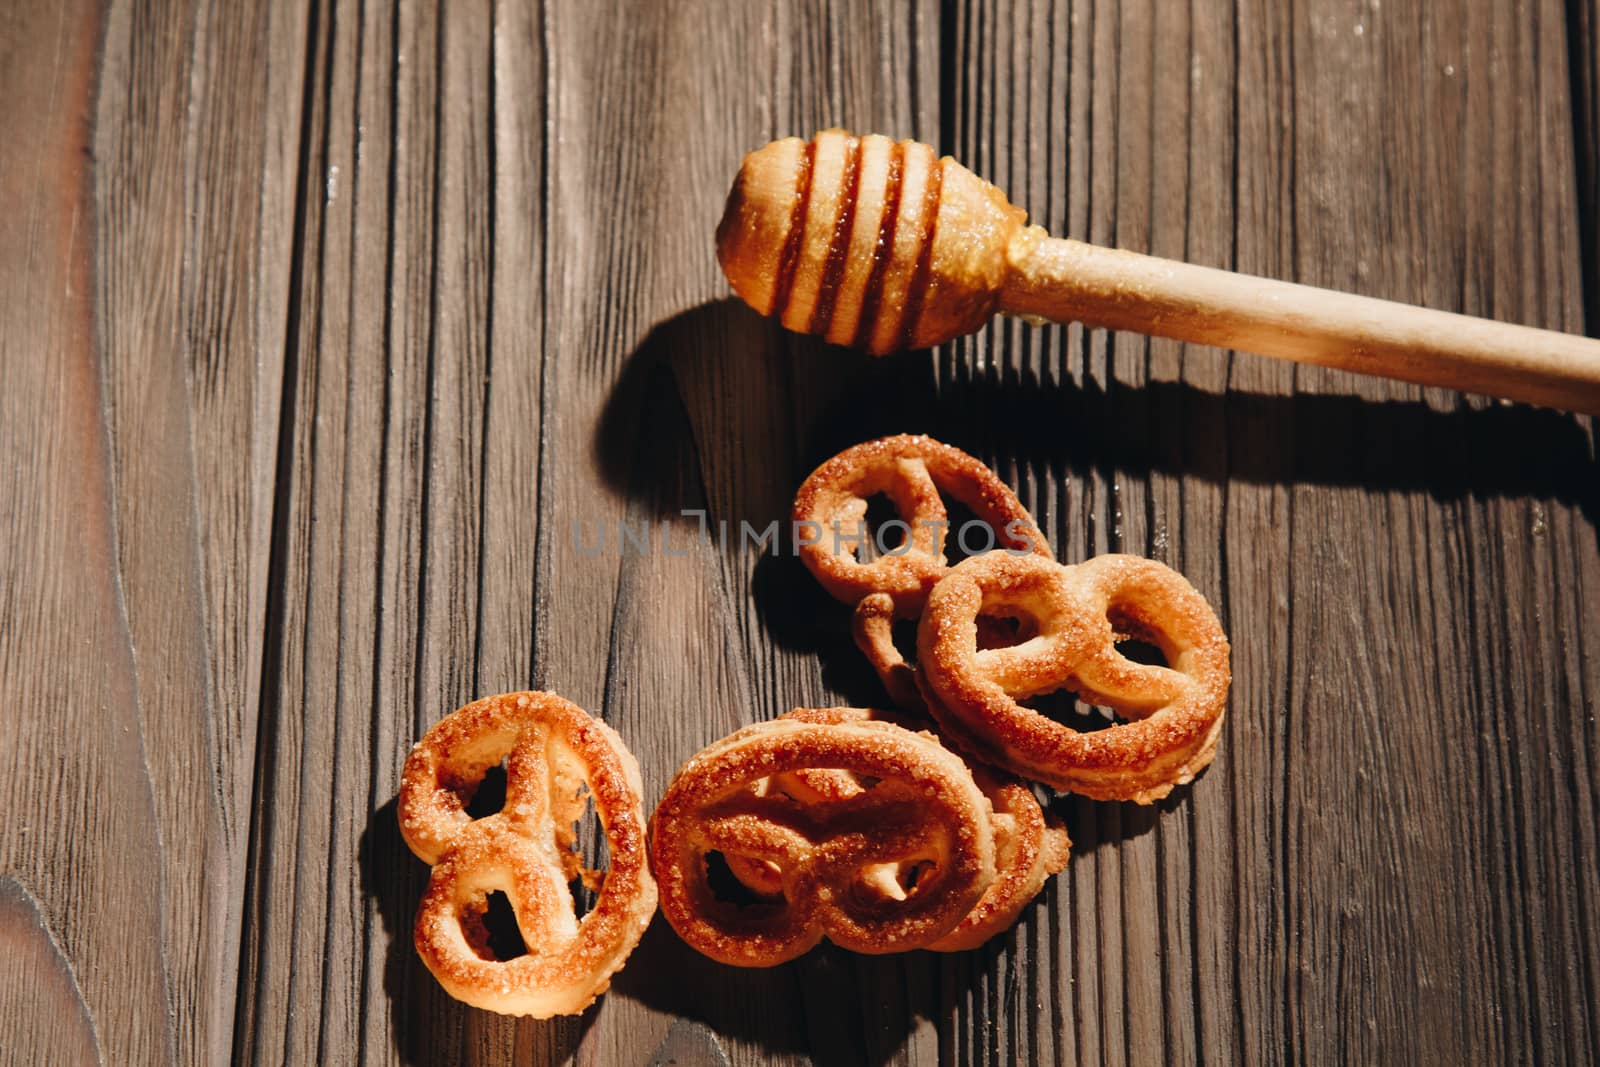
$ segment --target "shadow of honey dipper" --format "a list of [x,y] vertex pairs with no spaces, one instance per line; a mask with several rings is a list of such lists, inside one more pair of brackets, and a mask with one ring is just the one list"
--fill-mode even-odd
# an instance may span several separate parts
[[777,316],[785,327],[877,354],[936,345],[979,329],[997,312],[1137,332],[1600,415],[1600,341],[1203,267],[1052,237],[990,184],[925,144],[827,130],[807,142],[791,137],[773,142],[747,155],[732,188],[717,235],[718,258],[735,292],[761,314]]

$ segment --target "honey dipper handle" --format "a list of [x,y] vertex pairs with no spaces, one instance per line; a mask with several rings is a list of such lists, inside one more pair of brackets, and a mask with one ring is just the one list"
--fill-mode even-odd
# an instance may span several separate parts
[[1197,266],[1053,237],[1031,225],[1012,237],[999,309],[1010,313],[1146,333],[1464,391],[1498,396],[1589,414],[1600,414],[1600,340],[1472,317]]

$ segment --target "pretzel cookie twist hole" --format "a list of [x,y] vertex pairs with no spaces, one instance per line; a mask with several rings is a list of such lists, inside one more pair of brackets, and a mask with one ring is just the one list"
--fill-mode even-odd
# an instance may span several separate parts
[[879,558],[903,555],[915,548],[910,521],[902,516],[893,499],[886,492],[878,492],[859,501],[859,515],[852,515],[855,521],[847,528],[842,528],[841,534],[853,536],[851,544],[856,562],[864,564],[870,563]]
[[[427,950],[443,957],[451,956],[452,926],[460,939],[455,950],[487,964],[504,965],[525,957],[538,955],[541,944],[550,939],[569,941],[573,925],[561,914],[563,902],[551,900],[549,891],[537,874],[526,870],[524,849],[515,844],[485,861],[482,857],[462,863],[453,855],[437,866],[419,917],[429,931]],[[537,929],[524,930],[522,923],[524,915]]]
[[504,809],[507,792],[507,762],[503,757],[499,762],[489,767],[477,783],[458,787],[456,791],[462,802],[465,813],[474,822],[498,813]]
[[1148,620],[1145,613],[1133,604],[1119,599],[1111,602],[1106,610],[1107,620],[1113,631],[1116,652],[1131,665],[1171,669],[1179,653],[1178,647],[1160,626]]
[[776,915],[784,906],[782,872],[778,865],[770,860],[712,849],[704,853],[705,884],[718,903],[732,908],[737,913],[751,915]]
[[439,783],[449,796],[445,800],[446,808],[460,810],[462,823],[481,821],[501,813],[507,803],[509,787],[509,767],[518,738],[515,734],[501,734],[484,739],[479,745],[458,756],[440,770]]
[[1114,600],[1108,607],[1107,618],[1115,638],[1115,649],[1126,663],[1134,667],[1150,667],[1167,670],[1173,668],[1174,661],[1181,655],[1181,648],[1138,604]]
[[[855,838],[855,847],[843,851],[830,871],[821,876],[842,891],[841,909],[860,925],[897,920],[915,910],[906,906],[919,904],[918,895],[899,882],[900,869],[907,865],[922,865],[930,872],[936,869],[939,855],[949,852],[954,844],[945,829],[924,819],[914,795],[907,791],[893,790],[901,796],[891,801],[864,807],[864,792],[840,802],[822,802],[817,809],[845,812],[828,820],[837,828],[847,828],[842,837]],[[937,877],[922,878],[923,897],[936,886]],[[833,876],[843,874],[843,885]]]
[[[900,950],[900,943],[916,925],[942,909],[946,870],[938,860],[955,846],[943,827],[921,821],[914,805],[909,804],[874,818],[875,830],[862,825],[863,847],[837,868],[850,871],[847,884],[837,887],[832,897],[837,909],[834,929],[829,934],[839,944],[857,951],[882,952]],[[875,833],[883,833],[884,839],[874,839]]]
[[574,915],[580,920],[591,911],[603,887],[610,860],[607,838],[587,785],[581,781],[564,800],[559,794],[551,799],[556,840],[573,905]]
[[869,910],[884,905],[901,905],[913,899],[919,891],[926,892],[929,886],[937,881],[939,869],[937,854],[926,853],[921,855],[909,855],[897,861],[869,865],[862,868],[851,888],[856,904]]
[[863,567],[876,559],[914,555],[942,560],[948,525],[944,494],[939,491],[922,458],[905,457],[885,463],[876,463],[848,469],[824,488],[805,517],[822,524],[820,544],[825,552],[852,559]]
[[1012,537],[1005,529],[1005,520],[998,523],[983,516],[965,500],[944,489],[941,494],[949,526],[944,540],[943,551],[947,566],[954,566],[968,558],[999,550],[1021,551],[1025,548],[1018,539]]
[[1083,697],[1112,708],[1123,720],[1143,719],[1168,705],[1192,685],[1181,669],[1187,645],[1180,635],[1170,632],[1165,622],[1173,617],[1174,607],[1160,595],[1141,597],[1116,588],[1107,602],[1105,618],[1114,642],[1099,663],[1087,664],[1076,684]]
[[[516,928],[514,908],[501,890],[493,890],[486,893],[479,892],[458,907],[453,914],[463,940],[474,955],[485,962],[503,962],[527,953],[520,934]],[[489,898],[496,898],[505,902],[504,907],[510,914],[510,929],[505,928],[504,919],[497,906],[496,929],[491,932],[488,924]]]
[[1081,695],[1067,687],[1016,699],[1017,705],[1078,733],[1092,733],[1112,728],[1127,722],[1114,708],[1085,701]]
[[969,638],[962,642],[971,663],[1016,700],[1051,694],[1071,685],[1059,667],[1063,653],[1084,640],[1075,628],[1074,604],[1062,601],[1051,586],[1056,577],[1050,569],[1031,567],[1012,586],[980,589]]
[[[527,949],[517,925],[514,907],[503,890],[496,889],[477,893],[456,910],[455,919],[459,926],[463,940],[477,958],[492,963],[509,961],[527,954]],[[493,927],[489,924],[491,907],[495,911]]]
[[495,890],[488,893],[484,899],[483,912],[476,918],[483,931],[483,945],[486,951],[482,958],[493,961],[508,962],[529,953],[518,925],[515,910],[508,897],[503,891]]
[[1104,698],[1124,721],[1143,718],[1167,704],[1185,684],[1173,666],[1181,654],[1179,645],[1136,604],[1115,601],[1108,607],[1107,620],[1114,634],[1111,658],[1114,667],[1112,673],[1121,683],[1118,692],[1106,692]]
[[[976,620],[976,650],[980,652],[989,650],[1014,647],[1032,639],[1039,634],[1038,621],[1029,613],[1016,609],[1008,611],[981,611]],[[914,629],[911,648],[915,646]]]
[[688,890],[697,911],[720,935],[791,942],[801,933],[809,910],[803,905],[792,904],[786,895],[783,871],[777,864],[763,857],[735,852],[725,848],[704,848],[681,861],[687,867],[697,864],[699,877],[691,878]]

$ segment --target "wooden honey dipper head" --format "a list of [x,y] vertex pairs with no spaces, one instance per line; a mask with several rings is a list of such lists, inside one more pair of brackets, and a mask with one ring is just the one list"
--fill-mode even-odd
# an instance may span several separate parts
[[719,261],[735,292],[760,313],[778,317],[784,326],[877,354],[931,346],[980,329],[997,312],[1153,335],[1600,415],[1600,341],[1214,269],[1050,236],[992,185],[921,143],[826,130],[807,142],[792,137],[773,142],[745,157],[716,234]]
[[808,142],[793,137],[775,141],[747,155],[732,188],[717,235],[718,259],[735,292],[759,313],[778,316],[785,327],[878,354],[934,345],[981,328],[998,309],[1009,240],[1025,223],[1026,213],[1010,204],[1002,192],[948,157],[940,158],[925,144],[827,129]]

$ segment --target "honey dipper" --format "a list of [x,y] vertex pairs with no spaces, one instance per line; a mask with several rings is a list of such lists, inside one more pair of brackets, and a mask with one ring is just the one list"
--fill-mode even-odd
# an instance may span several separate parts
[[779,316],[784,326],[877,354],[934,345],[980,329],[997,312],[1133,331],[1600,415],[1600,341],[1582,337],[1202,267],[1050,236],[994,186],[925,144],[827,130],[807,142],[791,137],[773,142],[745,156],[717,232],[718,258],[735,292],[760,313]]

